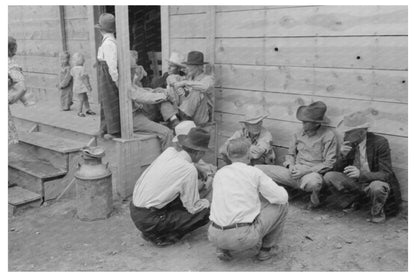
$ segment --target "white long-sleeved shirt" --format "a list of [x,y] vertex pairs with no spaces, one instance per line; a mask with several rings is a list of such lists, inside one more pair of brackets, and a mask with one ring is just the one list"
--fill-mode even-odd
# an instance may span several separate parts
[[198,188],[198,174],[189,154],[184,151],[177,152],[173,147],[169,147],[146,169],[136,183],[133,194],[133,204],[137,207],[142,207],[147,208],[154,207],[159,209],[171,202],[179,195],[182,202],[187,211],[193,214],[205,208],[209,208],[209,201],[205,199],[200,199]]
[[237,162],[224,167],[217,171],[213,183],[213,193],[210,216],[210,220],[221,226],[225,226],[236,223],[252,223],[260,212],[261,204],[259,193],[272,204],[284,204],[288,202],[288,195],[285,189],[273,182],[274,181],[259,169],[239,162]]
[[102,45],[98,48],[97,59],[101,61],[105,61],[107,64],[109,69],[109,73],[113,81],[116,82],[118,81],[117,59],[117,42],[113,34],[111,33],[107,33],[103,35]]

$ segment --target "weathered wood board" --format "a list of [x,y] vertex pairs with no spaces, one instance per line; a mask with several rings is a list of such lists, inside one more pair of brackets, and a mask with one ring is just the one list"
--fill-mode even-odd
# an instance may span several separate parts
[[187,5],[183,6],[169,6],[169,14],[172,15],[194,14],[200,13],[204,13],[208,10],[209,6],[202,6],[204,5],[198,6],[200,5],[196,6]]
[[[16,38],[18,46],[16,55],[27,56],[37,56],[54,57],[58,57],[61,50],[61,42],[58,40],[46,40],[30,39],[20,40]],[[13,33],[10,34],[13,36]]]
[[207,15],[204,13],[200,14],[185,14],[178,16],[170,16],[170,38],[180,38],[205,37],[206,35],[205,21],[207,20]]
[[205,38],[201,39],[199,38],[195,39],[189,38],[187,39],[171,39],[171,44],[170,46],[171,52],[176,52],[183,53],[184,57],[190,51],[200,51],[206,54],[206,50],[207,48],[206,43],[206,39]]
[[72,6],[67,5],[65,6],[64,7],[65,19],[82,19],[80,18],[86,19],[88,18],[87,11],[87,6],[83,5],[82,6],[78,5],[70,5]]
[[9,22],[13,22],[13,23],[17,22],[26,21],[35,21],[40,19],[42,20],[59,19],[59,13],[58,6],[49,5],[35,6],[25,6],[19,5],[17,6],[8,6],[8,14]]
[[[23,20],[18,22],[13,23],[9,22],[8,30],[10,35],[14,36],[17,40],[22,39],[27,39],[34,40],[32,39],[43,40],[58,40],[58,42],[60,38],[59,19],[40,19],[27,21]],[[32,16],[29,18],[33,18],[33,14]]]
[[217,74],[216,85],[224,88],[237,89],[260,90],[275,92],[291,93],[333,97],[361,99],[366,100],[382,101],[408,103],[408,71],[372,70],[348,69],[326,68],[311,68],[280,66],[252,66],[248,65],[220,64],[215,66],[215,71]]
[[25,77],[26,85],[29,87],[41,88],[50,89],[55,89],[58,87],[56,87],[58,83],[58,77],[57,75],[47,74],[41,74],[37,73],[25,72]]
[[327,97],[276,93],[272,93],[260,91],[234,90],[228,89],[218,89],[216,96],[217,103],[216,106],[216,112],[220,112],[238,114],[242,115],[244,112],[244,106],[249,103],[257,103],[264,104],[268,110],[270,118],[288,121],[297,122],[296,113],[297,108],[301,105],[307,105],[315,101],[321,101],[325,102],[328,108],[326,113],[331,121],[330,125],[334,126],[346,115],[356,111],[360,111],[372,109],[369,118],[373,120],[372,125],[373,131],[381,133],[407,137],[408,129],[408,117],[407,104],[382,102],[348,99],[331,98]]
[[215,63],[265,65],[303,66],[308,67],[354,68],[385,69],[406,70],[408,67],[407,36],[387,37],[314,37],[282,38],[242,38],[216,39],[216,56]]
[[23,71],[27,72],[40,73],[56,74],[59,70],[60,66],[58,57],[26,56],[20,56],[20,55],[14,57],[16,61],[17,64],[22,67]]
[[84,43],[88,44],[89,36],[88,23],[88,19],[86,18],[77,18],[75,19],[65,19],[65,33],[68,41],[69,40],[82,40],[86,41]]
[[351,36],[366,35],[370,36],[379,35],[407,35],[408,31],[407,27],[408,13],[406,6],[327,6],[269,9],[261,9],[257,8],[249,10],[243,6],[239,6],[246,11],[227,13],[217,13],[217,37],[258,37],[283,36],[287,37],[296,36]]

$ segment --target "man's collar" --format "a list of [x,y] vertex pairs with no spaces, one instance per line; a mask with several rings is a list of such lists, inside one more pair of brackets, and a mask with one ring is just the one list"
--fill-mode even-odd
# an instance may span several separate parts
[[[316,131],[314,135],[311,136],[313,136],[317,135],[322,129],[322,125],[320,125],[318,129]],[[303,128],[302,127],[301,135],[303,136],[312,137],[308,135],[307,135]]]
[[103,41],[108,38],[113,38],[114,39],[115,38],[113,34],[111,33],[105,33],[104,35],[103,33],[103,37],[102,41]]

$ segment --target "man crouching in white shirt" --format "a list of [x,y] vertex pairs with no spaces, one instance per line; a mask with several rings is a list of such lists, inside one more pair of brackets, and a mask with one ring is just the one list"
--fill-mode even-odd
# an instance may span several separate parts
[[256,258],[262,261],[272,258],[271,250],[280,239],[288,210],[288,195],[285,189],[277,184],[259,169],[248,165],[250,161],[249,156],[250,142],[243,138],[231,140],[227,147],[227,152],[232,164],[223,167],[216,173],[213,183],[213,194],[210,218],[212,222],[208,230],[208,238],[217,248],[217,258],[227,261],[233,259],[229,250],[238,251],[247,250],[254,247],[261,248]]
[[193,163],[198,162],[205,153],[210,150],[208,147],[210,136],[208,132],[201,128],[192,128],[187,135],[178,135],[178,141],[184,151],[178,151],[173,147],[167,148],[144,172],[137,181],[133,193],[133,198],[130,207],[131,218],[136,226],[142,233],[142,237],[146,240],[153,242],[157,246],[166,246],[174,243],[181,239],[184,235],[204,225],[209,222],[209,208],[210,202],[206,199],[200,199],[200,195],[198,191],[198,173]]

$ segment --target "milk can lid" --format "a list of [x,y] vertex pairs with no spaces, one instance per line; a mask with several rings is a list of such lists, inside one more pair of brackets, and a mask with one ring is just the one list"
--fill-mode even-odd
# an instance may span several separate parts
[[91,157],[98,158],[100,158],[104,156],[105,155],[104,148],[99,146],[94,146],[96,147],[84,147],[82,150],[84,155]]

